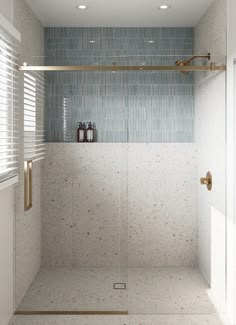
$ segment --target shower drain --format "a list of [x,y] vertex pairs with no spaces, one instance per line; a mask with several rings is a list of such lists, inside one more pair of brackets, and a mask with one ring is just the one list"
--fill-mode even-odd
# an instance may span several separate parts
[[114,283],[113,285],[113,289],[120,290],[126,290],[126,283]]

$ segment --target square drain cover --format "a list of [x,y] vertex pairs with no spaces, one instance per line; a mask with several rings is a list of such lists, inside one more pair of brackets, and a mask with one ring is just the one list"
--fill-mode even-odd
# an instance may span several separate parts
[[126,290],[126,283],[114,283],[113,285],[113,289],[122,290]]

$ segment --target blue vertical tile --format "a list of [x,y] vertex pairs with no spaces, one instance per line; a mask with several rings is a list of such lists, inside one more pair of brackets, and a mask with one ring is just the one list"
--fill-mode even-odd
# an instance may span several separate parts
[[[174,72],[107,72],[56,72],[48,73],[46,81],[45,115],[46,141],[76,141],[76,133],[77,121],[91,121],[96,123],[99,142],[193,142],[193,121],[194,117],[193,94],[193,73],[185,75]],[[50,65],[110,65],[114,62],[121,65],[172,65],[177,60],[192,54],[193,50],[193,28],[45,28],[45,64]],[[151,39],[154,43],[148,43]]]

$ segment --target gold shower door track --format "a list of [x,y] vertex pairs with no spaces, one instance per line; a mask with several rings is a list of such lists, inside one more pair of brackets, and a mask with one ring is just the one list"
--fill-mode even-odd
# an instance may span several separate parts
[[221,72],[226,70],[226,65],[219,65],[211,64],[206,66],[187,66],[189,65],[183,66],[119,66],[115,65],[109,66],[27,66],[29,65],[18,66],[18,71],[168,71],[187,72],[210,71],[221,71]]

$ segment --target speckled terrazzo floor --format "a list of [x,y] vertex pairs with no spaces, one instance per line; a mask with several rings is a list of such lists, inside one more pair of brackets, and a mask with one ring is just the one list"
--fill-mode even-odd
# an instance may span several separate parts
[[223,321],[223,317],[221,317],[215,314],[210,315],[140,315],[118,316],[15,316],[9,324],[10,325],[230,325],[225,321]]
[[[104,311],[128,311],[132,314],[215,314],[214,307],[210,300],[208,293],[209,289],[204,279],[198,270],[192,268],[180,267],[163,267],[159,268],[131,268],[127,269],[107,268],[47,268],[41,269],[19,306],[17,310],[34,310],[38,311],[43,310],[55,310]],[[112,284],[116,282],[127,282],[127,290],[114,290]]]

